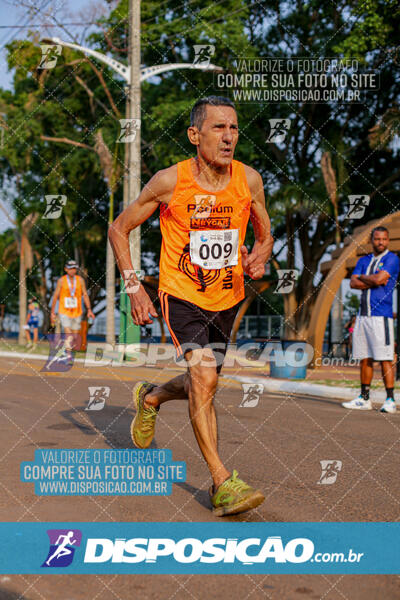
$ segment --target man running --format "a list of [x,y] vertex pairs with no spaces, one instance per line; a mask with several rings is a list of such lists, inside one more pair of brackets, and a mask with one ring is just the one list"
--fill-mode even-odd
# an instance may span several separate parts
[[82,297],[87,309],[88,318],[96,318],[91,309],[91,305],[84,280],[81,276],[77,275],[78,265],[75,261],[69,260],[65,266],[66,274],[58,280],[51,307],[51,324],[54,325],[56,317],[55,312],[57,301],[59,301],[58,311],[60,316],[61,327],[66,335],[65,347],[67,352],[71,352],[74,348],[74,338],[80,330],[82,317]]
[[[161,404],[172,399],[188,399],[190,417],[195,436],[210,471],[213,483],[210,493],[214,513],[219,516],[237,513],[256,507],[264,500],[264,495],[239,479],[237,471],[229,472],[222,462],[217,449],[217,424],[213,401],[219,375],[239,303],[244,297],[243,269],[252,279],[261,279],[272,250],[273,240],[270,233],[270,221],[266,211],[262,178],[255,170],[233,159],[238,137],[238,122],[234,105],[229,99],[213,96],[198,101],[193,107],[188,135],[190,142],[197,147],[197,156],[156,173],[139,195],[110,226],[109,236],[121,274],[127,278],[133,271],[129,248],[129,232],[144,222],[159,206],[162,243],[160,262],[159,294],[162,311],[176,349],[178,359],[186,358],[189,371],[160,386],[145,382],[136,384],[134,395],[137,412],[131,427],[132,440],[138,448],[147,448],[153,439],[155,420]],[[157,313],[142,285],[137,281],[135,291],[129,295],[133,320],[136,325],[150,324]],[[250,255],[244,244],[249,215],[252,221],[256,240]],[[218,352],[211,350],[213,344],[217,346]]]
[[373,253],[362,257],[358,260],[350,281],[350,286],[354,289],[362,290],[360,308],[354,328],[353,337],[353,357],[360,360],[361,394],[356,398],[341,405],[347,409],[372,410],[372,404],[369,396],[373,373],[373,360],[380,362],[387,398],[379,411],[387,413],[396,413],[396,407],[394,396],[394,367],[393,363],[394,355],[393,295],[399,272],[399,257],[388,250],[389,240],[388,230],[381,225],[373,229],[371,233],[371,241],[373,248]]

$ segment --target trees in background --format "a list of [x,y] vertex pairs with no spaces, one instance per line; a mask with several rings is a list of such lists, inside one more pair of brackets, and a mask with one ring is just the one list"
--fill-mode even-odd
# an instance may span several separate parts
[[[115,136],[107,128],[118,129],[119,121],[102,107],[101,120],[95,110],[98,104],[82,85],[76,72],[77,64],[68,65],[68,53],[61,57],[55,69],[37,70],[41,57],[40,47],[30,42],[14,42],[9,49],[9,66],[15,68],[14,90],[0,93],[0,111],[4,116],[2,123],[5,131],[0,161],[0,175],[3,192],[14,209],[17,226],[21,225],[29,214],[37,213],[39,217],[32,228],[30,238],[33,249],[33,264],[27,279],[27,286],[39,299],[45,318],[44,330],[49,324],[49,303],[57,280],[64,272],[64,263],[71,257],[80,263],[94,308],[104,297],[104,271],[109,202],[109,188],[105,170],[106,157],[103,147],[103,136]],[[99,79],[85,61],[79,66],[81,75],[86,76],[88,89],[97,94],[99,103],[107,95],[100,83],[97,90],[95,83]],[[46,218],[48,196],[65,196],[65,203],[58,218]]]
[[[238,104],[240,139],[236,157],[258,169],[264,178],[268,208],[277,242],[273,265],[278,268],[297,268],[300,273],[294,292],[283,296],[287,337],[305,338],[313,305],[321,283],[317,267],[324,254],[361,223],[346,219],[349,194],[369,194],[372,200],[363,221],[398,210],[400,172],[393,137],[399,122],[397,99],[399,94],[398,57],[395,42],[400,16],[394,4],[380,0],[328,3],[317,0],[307,3],[230,0],[220,3],[156,1],[142,2],[142,64],[193,61],[195,44],[212,44],[216,49],[211,61],[231,69],[234,60],[241,57],[317,57],[348,56],[363,61],[368,70],[380,72],[380,91],[363,93],[361,104],[315,103],[256,103]],[[121,202],[123,168],[122,145],[116,143],[119,133],[118,119],[124,116],[125,88],[105,66],[65,48],[54,70],[37,70],[41,53],[36,42],[14,42],[9,48],[9,65],[15,69],[14,90],[0,92],[0,113],[5,113],[6,136],[0,156],[0,173],[3,189],[9,185],[18,224],[32,211],[43,215],[46,194],[66,194],[67,202],[59,220],[39,219],[29,235],[36,254],[27,283],[48,303],[54,280],[60,275],[66,258],[76,258],[88,273],[87,282],[93,305],[104,298],[104,266],[111,181],[99,154],[101,135],[103,156],[116,156],[113,191],[117,213]],[[200,97],[216,93],[212,74],[192,71],[174,71],[142,84],[142,174],[143,184],[158,170],[194,154],[185,134],[192,104]],[[99,22],[99,32],[88,37],[90,45],[123,61],[127,50],[127,0],[123,0]],[[148,274],[156,274],[160,244],[158,213],[142,229],[143,264]],[[279,144],[267,142],[270,118],[290,119],[291,124],[285,140]],[[263,296],[264,312],[274,312],[267,294]],[[334,195],[326,184],[327,180],[336,182]],[[322,177],[321,160],[331,179]],[[250,228],[246,242],[253,242]]]

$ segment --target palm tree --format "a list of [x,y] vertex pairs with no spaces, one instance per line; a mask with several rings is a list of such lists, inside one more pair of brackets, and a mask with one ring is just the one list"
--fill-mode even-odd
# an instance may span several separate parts
[[[101,130],[98,130],[95,135],[95,144],[94,148],[98,155],[107,185],[109,193],[109,216],[108,223],[110,226],[114,218],[114,194],[118,185],[121,169],[117,159],[118,145],[115,143],[114,153],[113,157],[103,138]],[[107,235],[106,258],[106,341],[111,344],[115,344],[115,273],[115,258]]]
[[14,226],[17,239],[13,244],[7,247],[4,258],[5,264],[9,264],[19,256],[20,260],[19,265],[19,281],[18,285],[19,291],[19,330],[18,343],[22,345],[25,341],[24,328],[27,312],[27,287],[26,282],[27,276],[27,272],[31,270],[33,266],[33,251],[29,239],[29,234],[39,217],[38,213],[34,212],[27,215],[19,225],[16,220],[15,222],[0,201],[0,208],[6,215],[9,220]]
[[[340,248],[341,238],[339,219],[338,190],[336,175],[332,165],[330,152],[325,151],[321,158],[321,169],[325,185],[329,199],[332,204],[333,208],[335,223],[335,237],[336,249]],[[340,343],[343,338],[343,312],[342,289],[340,285],[333,301],[331,311],[332,337],[335,343]],[[333,355],[337,357],[340,353],[340,347],[334,345],[333,350]]]
[[[104,140],[101,129],[94,133],[95,142],[93,146],[72,140],[68,138],[59,138],[41,135],[41,140],[68,144],[84,148],[97,153],[104,178],[108,188],[109,194],[109,224],[113,222],[114,206],[114,194],[117,188],[121,173],[121,166],[118,160],[117,153],[118,147],[116,143],[113,157],[110,150]],[[115,261],[111,246],[107,235],[106,260],[106,341],[114,345],[115,339]]]

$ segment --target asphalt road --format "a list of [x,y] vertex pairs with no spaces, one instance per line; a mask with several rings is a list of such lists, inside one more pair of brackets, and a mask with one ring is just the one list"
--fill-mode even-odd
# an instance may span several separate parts
[[[65,374],[41,372],[42,362],[1,358],[0,363],[1,396],[0,401],[0,520],[5,521],[219,521],[210,511],[207,489],[210,484],[207,470],[198,450],[188,417],[186,401],[174,401],[162,406],[158,419],[154,447],[172,449],[174,459],[187,461],[187,482],[174,485],[171,497],[35,497],[32,484],[19,482],[20,461],[33,460],[35,448],[131,448],[129,427],[133,413],[131,391],[135,382],[144,379],[161,383],[181,372],[182,368],[87,368],[81,363]],[[241,478],[264,491],[266,500],[257,510],[227,519],[233,521],[397,521],[400,515],[399,448],[400,415],[345,411],[338,401],[294,396],[262,394],[257,405],[251,408],[240,407],[243,397],[242,385],[226,377],[221,379],[216,398],[221,456],[229,469],[237,468]],[[279,575],[223,576],[130,575],[82,576],[2,575],[0,579],[0,600],[29,600],[130,599],[136,595],[142,599],[180,600],[227,597],[231,600],[258,599],[288,600],[306,598],[330,600],[388,600],[400,598],[400,578],[396,576]],[[102,411],[85,411],[89,398],[88,386],[111,387],[109,399]],[[321,460],[342,461],[342,469],[333,485],[320,485]]]

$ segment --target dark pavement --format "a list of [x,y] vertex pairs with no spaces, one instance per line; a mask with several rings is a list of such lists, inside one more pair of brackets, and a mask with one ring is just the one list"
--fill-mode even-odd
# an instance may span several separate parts
[[[131,448],[129,426],[133,413],[131,390],[136,381],[144,379],[161,383],[183,371],[175,366],[159,368],[87,368],[81,363],[65,374],[43,374],[41,361],[1,358],[0,363],[1,396],[0,403],[0,513],[2,521],[219,521],[210,511],[207,488],[210,484],[208,472],[197,447],[188,417],[187,402],[180,399],[163,405],[158,418],[154,447],[172,449],[174,460],[187,460],[187,482],[174,485],[171,497],[39,497],[34,495],[33,484],[19,482],[20,461],[34,460],[34,448]],[[264,491],[266,500],[257,510],[227,519],[235,521],[397,521],[400,515],[399,448],[400,414],[384,415],[377,412],[353,412],[342,409],[338,401],[294,396],[262,394],[257,406],[245,409],[239,406],[243,398],[242,386],[227,375],[221,381],[216,398],[221,456],[229,469],[237,468],[241,478]],[[131,598],[172,600],[213,598],[289,600],[299,598],[367,600],[400,598],[400,580],[397,576],[269,575],[233,576],[134,575],[80,576],[4,575],[0,577],[0,600],[49,599],[76,600],[86,598],[126,600]],[[88,385],[111,387],[110,397],[102,411],[85,411],[89,398]],[[342,460],[342,469],[333,485],[317,485],[321,475],[320,460]]]

